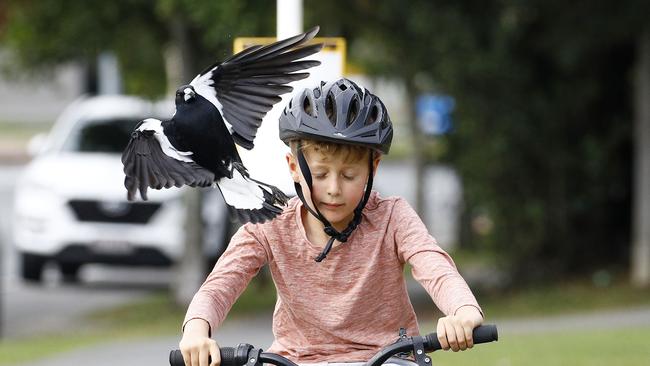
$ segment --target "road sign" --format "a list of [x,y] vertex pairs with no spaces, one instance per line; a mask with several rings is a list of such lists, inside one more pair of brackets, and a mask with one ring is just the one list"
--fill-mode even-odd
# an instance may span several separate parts
[[418,124],[422,132],[428,135],[442,135],[448,133],[451,129],[453,125],[452,117],[452,113],[455,107],[455,102],[454,98],[445,95],[423,94],[418,97],[416,101],[416,115]]

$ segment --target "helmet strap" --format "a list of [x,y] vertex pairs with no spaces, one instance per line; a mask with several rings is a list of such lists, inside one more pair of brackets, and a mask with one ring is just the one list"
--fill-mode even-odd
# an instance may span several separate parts
[[[320,262],[325,259],[332,248],[334,240],[338,240],[342,243],[345,243],[356,227],[360,224],[362,216],[361,214],[371,194],[374,176],[374,166],[373,162],[374,152],[370,149],[369,164],[369,174],[363,198],[360,201],[355,209],[353,218],[346,228],[342,232],[337,231],[318,209],[315,205],[311,208],[305,198],[300,183],[294,183],[296,192],[298,196],[307,210],[311,214],[324,224],[324,231],[330,238],[323,250],[315,259],[316,262]],[[312,186],[312,178],[310,169],[302,151],[302,147],[299,141],[297,149],[297,156],[299,165],[304,179],[309,189],[312,196],[313,203]]]

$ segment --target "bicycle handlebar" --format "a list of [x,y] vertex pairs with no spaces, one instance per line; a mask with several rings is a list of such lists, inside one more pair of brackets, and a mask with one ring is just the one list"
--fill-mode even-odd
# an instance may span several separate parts
[[[237,347],[220,347],[221,361],[221,366],[242,366],[248,364],[251,366],[260,365],[266,363],[273,364],[279,366],[297,366],[295,363],[277,354],[264,352],[260,349],[255,349],[252,345],[246,344],[241,344]],[[408,337],[390,345],[385,347],[368,361],[364,366],[378,366],[382,364],[392,356],[400,353],[412,351],[414,346],[413,337]],[[473,329],[473,338],[474,344],[487,343],[498,340],[498,332],[495,325],[483,325]],[[442,349],[435,332],[422,337],[423,344],[425,352],[431,352]],[[169,361],[171,366],[184,366],[184,359],[179,349],[170,351]]]

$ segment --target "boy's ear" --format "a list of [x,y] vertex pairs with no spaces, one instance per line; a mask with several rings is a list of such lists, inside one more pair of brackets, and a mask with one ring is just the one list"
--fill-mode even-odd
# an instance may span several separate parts
[[381,155],[377,156],[376,156],[373,161],[373,175],[376,176],[377,171],[379,163],[380,163],[381,159]]
[[300,172],[298,169],[298,165],[296,160],[292,153],[288,152],[285,157],[291,174],[292,178],[294,182],[299,182]]

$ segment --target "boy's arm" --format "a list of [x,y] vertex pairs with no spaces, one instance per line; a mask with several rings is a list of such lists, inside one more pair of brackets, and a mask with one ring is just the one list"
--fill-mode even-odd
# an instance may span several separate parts
[[400,261],[411,263],[413,276],[424,287],[440,310],[447,316],[438,320],[437,333],[443,349],[462,350],[473,347],[472,330],[483,322],[483,313],[475,298],[466,282],[458,272],[452,259],[436,242],[415,212],[405,201],[400,200],[396,202],[390,224],[395,235],[396,244]]
[[220,353],[218,344],[210,337],[214,330],[221,324],[232,305],[243,291],[251,279],[267,261],[268,256],[263,244],[259,242],[254,234],[255,226],[248,224],[239,229],[231,240],[229,246],[223,254],[206,280],[193,298],[187,311],[183,325],[183,335],[179,345],[182,354],[186,365],[199,366],[207,366],[210,358],[209,366],[220,366]]
[[256,225],[247,224],[241,227],[233,236],[228,247],[193,298],[188,308],[183,324],[184,329],[190,320],[198,319],[205,321],[208,325],[208,333],[212,334],[217,327],[221,324],[234,303],[244,290],[252,278],[268,260],[267,250],[256,234]]

